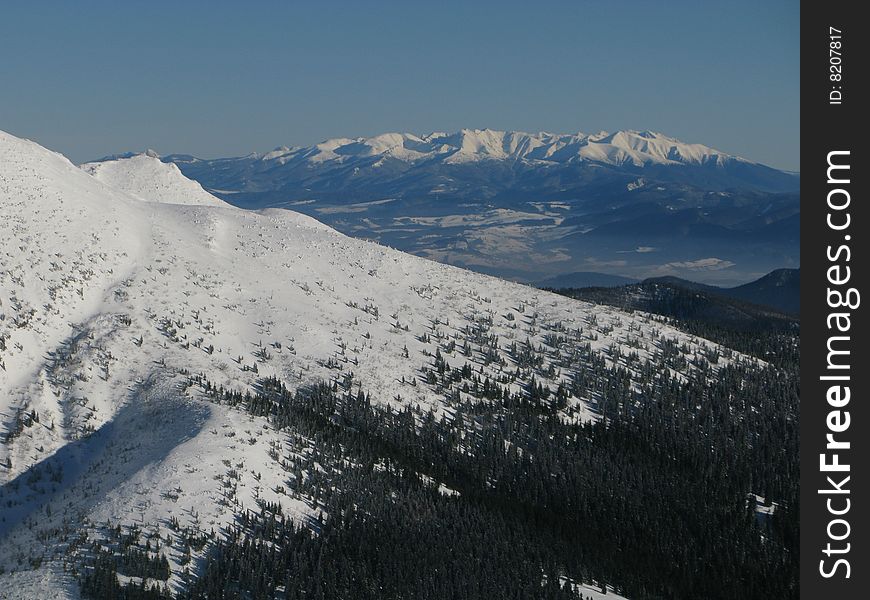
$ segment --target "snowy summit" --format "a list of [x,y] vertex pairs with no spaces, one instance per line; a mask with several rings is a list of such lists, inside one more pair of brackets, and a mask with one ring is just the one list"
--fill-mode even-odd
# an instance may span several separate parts
[[150,150],[133,156],[83,164],[81,168],[98,180],[107,185],[133,195],[139,199],[150,202],[170,204],[225,206],[224,202],[205,191],[199,183],[185,177],[175,164],[162,162],[156,152]]

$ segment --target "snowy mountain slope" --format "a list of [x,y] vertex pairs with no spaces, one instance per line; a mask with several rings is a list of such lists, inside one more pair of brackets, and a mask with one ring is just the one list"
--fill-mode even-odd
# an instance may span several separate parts
[[143,200],[160,203],[222,206],[226,204],[204,190],[200,184],[183,176],[177,166],[171,163],[163,163],[155,153],[149,152],[125,158],[82,164],[81,168],[102,182],[112,187],[129,193]]
[[[275,376],[292,387],[350,378],[378,404],[422,406],[449,417],[456,409],[443,391],[420,374],[441,351],[453,364],[469,363],[474,371],[522,391],[531,373],[553,391],[570,377],[573,367],[558,339],[585,346],[606,364],[634,370],[633,360],[616,349],[630,347],[639,360],[661,354],[664,347],[682,347],[693,360],[681,369],[712,368],[747,359],[724,348],[715,367],[703,358],[716,346],[641,313],[627,314],[436,263],[343,235],[306,216],[277,208],[254,213],[228,206],[207,205],[180,176],[157,169],[158,185],[144,177],[156,158],[84,170],[36,144],[0,132],[0,435],[5,441],[0,447],[0,564],[8,581],[48,581],[67,586],[57,566],[73,553],[71,539],[82,532],[105,536],[101,523],[154,524],[164,536],[171,521],[206,531],[230,525],[240,511],[270,501],[295,518],[314,517],[318,501],[285,488],[288,474],[272,453],[278,447],[302,454],[310,441],[296,439],[293,446],[265,420],[207,401],[190,376],[202,373],[213,383],[235,390],[252,390],[266,377]],[[561,416],[567,420],[596,420],[600,393],[591,389],[586,397],[570,397]],[[540,366],[530,368],[488,359],[488,347],[517,356],[517,345],[540,357]],[[177,568],[183,555],[180,547],[169,545],[170,561]],[[177,589],[182,585],[179,566],[169,582]]]

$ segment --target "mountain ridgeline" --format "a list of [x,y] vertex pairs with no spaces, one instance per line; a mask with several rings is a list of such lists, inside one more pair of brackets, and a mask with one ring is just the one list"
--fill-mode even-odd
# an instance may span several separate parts
[[[674,277],[664,277],[652,278],[639,282],[620,284],[618,277],[611,282],[609,278],[595,274],[585,274],[577,279],[585,283],[580,285],[564,285],[571,278],[559,278],[542,282],[541,287],[587,300],[619,307],[628,310],[641,310],[678,317],[696,316],[696,311],[706,319],[736,322],[749,319],[754,315],[777,318],[783,316],[798,318],[800,310],[800,269],[778,269],[758,279],[736,287],[726,288],[707,285]],[[673,308],[679,304],[683,309]],[[589,286],[586,281],[595,281]],[[708,311],[718,309],[718,313]]]
[[799,362],[799,344],[795,341],[799,327],[799,312],[800,270],[779,269],[750,283],[732,288],[720,288],[674,278],[658,278],[621,286],[605,287],[551,288],[554,292],[573,298],[619,308],[628,311],[644,311],[673,319],[682,329],[768,361],[791,363]]
[[698,144],[688,144],[660,133],[645,131],[569,135],[467,129],[451,134],[386,134],[368,138],[334,139],[309,147],[286,148],[237,158],[203,159],[179,154],[164,157],[221,199],[243,208],[283,207],[307,213],[350,235],[372,239],[414,254],[508,278],[529,281],[581,271],[615,270],[636,280],[661,274],[723,282],[749,279],[750,274],[799,265],[799,177]]

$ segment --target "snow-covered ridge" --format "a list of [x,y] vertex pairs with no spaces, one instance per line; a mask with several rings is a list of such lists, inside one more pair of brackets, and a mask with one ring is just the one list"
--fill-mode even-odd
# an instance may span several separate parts
[[282,147],[256,157],[266,161],[276,161],[283,164],[292,160],[303,159],[315,164],[366,157],[387,157],[411,163],[436,159],[451,164],[489,160],[529,161],[560,163],[575,161],[587,161],[615,165],[630,164],[641,166],[652,164],[661,165],[723,165],[732,161],[749,162],[701,144],[686,143],[661,133],[629,130],[591,134],[578,133],[574,134],[531,133],[482,129],[463,129],[453,134],[438,132],[425,135],[406,133],[387,133],[371,137],[330,139],[310,147]]
[[175,164],[162,162],[156,153],[150,150],[145,153],[96,162],[86,163],[80,166],[83,170],[105,184],[133,195],[142,200],[158,203],[196,205],[227,206],[224,202],[204,190],[200,184],[184,176]]
[[[189,201],[190,185],[146,154],[93,167],[94,175],[34,143],[0,132],[0,439],[0,507],[0,587],[17,577],[34,580],[9,571],[22,568],[20,559],[39,556],[44,574],[59,572],[63,546],[55,535],[67,524],[169,522],[219,530],[234,520],[238,510],[255,509],[260,501],[279,504],[293,518],[315,515],[311,502],[285,492],[286,474],[268,451],[287,442],[263,420],[205,401],[189,384],[189,373],[201,373],[217,385],[248,391],[263,377],[274,376],[295,387],[349,374],[376,402],[398,406],[413,404],[449,415],[444,393],[420,380],[420,369],[439,351],[456,366],[467,360],[481,376],[493,379],[514,372],[516,365],[485,361],[480,351],[447,350],[442,340],[484,325],[503,353],[514,343],[544,347],[555,333],[588,347],[610,365],[628,359],[611,351],[629,344],[641,361],[657,352],[659,344],[672,340],[703,360],[703,350],[714,345],[643,315],[589,304],[441,264],[342,235],[312,219],[287,210],[248,211],[229,206]],[[565,419],[596,420],[595,397],[570,397]],[[239,471],[233,507],[226,504],[221,480],[230,464]],[[555,387],[570,376],[561,367],[541,384]],[[743,358],[724,351],[720,364]],[[551,347],[541,360],[555,361],[556,347]],[[27,476],[38,467],[52,479]],[[157,192],[147,173],[158,177]],[[39,528],[27,527],[38,516]]]

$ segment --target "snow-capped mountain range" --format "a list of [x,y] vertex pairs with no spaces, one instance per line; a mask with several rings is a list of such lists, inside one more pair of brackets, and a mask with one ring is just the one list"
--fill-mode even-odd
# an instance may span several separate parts
[[[601,167],[617,167],[631,169],[658,167],[706,167],[710,175],[727,176],[738,187],[762,189],[792,189],[796,188],[794,176],[698,143],[687,143],[661,133],[629,130],[591,134],[579,133],[570,134],[536,133],[482,129],[463,129],[454,133],[437,132],[421,135],[406,133],[387,133],[370,137],[330,139],[308,147],[278,147],[271,151],[236,158],[203,160],[189,155],[168,155],[165,160],[185,165],[204,162],[214,166],[220,171],[232,172],[231,164],[261,163],[259,168],[251,167],[251,171],[280,169],[289,165],[306,165],[313,170],[340,169],[347,166],[380,168],[395,162],[417,167],[436,164],[456,166],[503,162],[518,163],[537,168],[560,165],[592,164]],[[241,181],[236,183],[249,184],[256,188],[255,181]],[[131,153],[106,158],[127,158]]]
[[505,160],[550,163],[563,163],[575,161],[587,161],[605,164],[642,166],[651,164],[672,165],[677,164],[723,166],[732,162],[750,162],[700,144],[688,144],[660,133],[628,130],[613,133],[575,134],[530,133],[484,129],[463,129],[452,134],[436,132],[420,136],[408,133],[387,133],[371,137],[331,139],[310,147],[282,147],[263,154],[255,154],[250,157],[282,164],[301,158],[315,164],[333,161],[339,163],[370,157],[388,158],[414,163],[421,161],[439,160],[449,164],[458,164],[488,160]]
[[[276,502],[293,519],[313,518],[319,509],[317,500],[293,489],[275,447],[303,454],[309,441],[277,431],[266,420],[208,400],[191,378],[195,373],[224,388],[249,393],[267,376],[301,388],[322,381],[345,385],[349,379],[380,405],[429,407],[438,417],[453,414],[464,393],[448,394],[421,376],[439,353],[515,390],[525,389],[519,366],[492,360],[492,352],[516,352],[516,344],[542,349],[534,371],[537,383],[555,391],[579,366],[555,344],[556,337],[587,348],[600,364],[636,371],[636,361],[659,354],[661,345],[680,347],[695,359],[682,365],[683,373],[753,360],[668,326],[664,320],[584,303],[432,261],[344,235],[310,217],[284,209],[244,210],[225,204],[182,175],[178,169],[148,154],[79,167],[37,144],[0,132],[0,438],[0,585],[14,597],[75,597],[75,578],[62,566],[77,563],[75,536],[105,536],[107,523],[154,525],[165,536],[167,523],[220,531],[246,509]],[[568,398],[560,417],[570,421],[597,420],[600,394],[591,388],[587,396]],[[168,542],[165,549],[174,571],[168,583],[180,590],[183,547]],[[234,501],[226,501],[227,470],[233,472]],[[716,366],[704,359],[714,348],[721,353]],[[613,350],[629,345],[632,358]]]
[[[596,271],[636,278],[669,275],[728,285],[743,283],[779,267],[798,267],[799,177],[700,144],[686,143],[660,133],[641,131],[562,134],[464,129],[458,132],[425,134],[391,133],[365,138],[336,138],[308,147],[286,147],[236,158],[202,159],[182,154],[162,157],[224,201],[245,208],[286,207],[314,216],[347,234],[372,239],[421,256],[522,281],[535,281],[572,272]],[[726,269],[694,270],[678,266],[711,263],[730,266]]]

